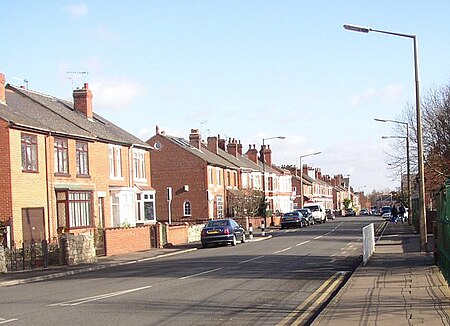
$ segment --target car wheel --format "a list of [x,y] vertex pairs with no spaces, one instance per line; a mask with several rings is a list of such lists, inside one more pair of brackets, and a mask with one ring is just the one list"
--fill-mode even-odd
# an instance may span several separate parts
[[244,232],[242,235],[241,243],[245,243],[246,241],[246,236]]
[[231,244],[232,246],[236,246],[237,244],[237,240],[235,235],[234,234],[232,240]]

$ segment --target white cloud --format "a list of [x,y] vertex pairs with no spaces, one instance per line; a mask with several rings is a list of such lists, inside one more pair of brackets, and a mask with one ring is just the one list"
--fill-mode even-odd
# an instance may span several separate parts
[[381,89],[371,88],[366,90],[363,94],[359,95],[353,97],[351,101],[352,106],[356,107],[365,104],[372,102],[379,102],[393,104],[397,103],[400,100],[403,93],[403,87],[400,85],[389,85]]
[[146,92],[144,87],[139,83],[133,80],[115,79],[108,79],[108,80],[92,82],[90,85],[94,96],[93,100],[96,106],[100,110],[107,110],[124,111],[130,109],[132,106],[132,102],[138,98],[142,97]]
[[71,16],[74,18],[78,18],[86,16],[88,11],[88,7],[87,4],[83,3],[78,3],[80,4],[75,4],[69,5],[66,9],[66,10],[69,14]]

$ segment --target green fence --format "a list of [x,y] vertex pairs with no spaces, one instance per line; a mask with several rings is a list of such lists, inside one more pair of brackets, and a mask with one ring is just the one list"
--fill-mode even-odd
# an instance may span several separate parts
[[435,239],[437,247],[437,264],[442,272],[448,283],[450,284],[450,179],[449,179],[439,193],[437,193],[435,198],[437,206],[438,215],[436,221],[436,232]]

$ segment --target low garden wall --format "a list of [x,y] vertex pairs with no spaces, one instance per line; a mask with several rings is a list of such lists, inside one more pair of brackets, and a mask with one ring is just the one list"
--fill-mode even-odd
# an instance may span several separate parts
[[65,264],[70,266],[88,263],[92,263],[97,261],[94,239],[93,235],[85,234],[74,235],[72,234],[61,234],[61,242],[63,245],[63,255]]
[[106,256],[121,254],[140,251],[147,250],[151,248],[150,234],[150,226],[140,226],[142,227],[122,228],[113,228],[105,229],[105,238]]

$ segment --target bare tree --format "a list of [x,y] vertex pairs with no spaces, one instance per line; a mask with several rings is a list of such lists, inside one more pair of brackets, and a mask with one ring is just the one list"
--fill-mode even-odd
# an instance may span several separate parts
[[[430,89],[421,100],[422,125],[423,133],[423,144],[425,160],[425,184],[427,192],[432,191],[440,187],[446,178],[450,178],[450,83],[436,89]],[[415,108],[412,104],[407,104],[404,109],[402,115],[397,119],[408,123],[409,127],[409,134],[411,173],[414,176],[417,172],[417,143],[416,112]],[[387,162],[391,167],[392,176],[394,177],[406,172],[406,153],[404,139],[399,137],[396,141],[392,142],[391,150],[387,155]],[[406,136],[406,127],[402,125],[396,124],[393,128],[394,135],[402,136]]]

